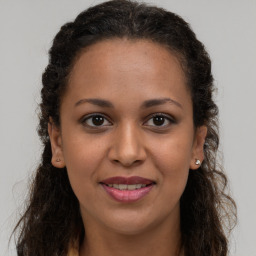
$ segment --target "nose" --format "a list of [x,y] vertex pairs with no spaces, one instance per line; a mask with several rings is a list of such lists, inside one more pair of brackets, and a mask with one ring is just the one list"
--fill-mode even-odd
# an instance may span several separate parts
[[143,139],[139,130],[135,125],[129,124],[126,123],[116,129],[109,153],[108,158],[113,162],[118,163],[126,167],[128,167],[144,162],[146,158],[146,152]]

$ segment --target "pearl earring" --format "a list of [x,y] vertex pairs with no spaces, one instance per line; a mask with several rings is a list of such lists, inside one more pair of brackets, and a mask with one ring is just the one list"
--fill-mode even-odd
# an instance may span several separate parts
[[201,165],[201,161],[198,159],[196,159],[195,164],[197,165]]

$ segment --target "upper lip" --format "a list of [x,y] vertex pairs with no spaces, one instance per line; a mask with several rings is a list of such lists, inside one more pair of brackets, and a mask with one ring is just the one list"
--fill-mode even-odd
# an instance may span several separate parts
[[136,184],[144,184],[148,185],[156,182],[153,182],[155,181],[149,179],[137,176],[125,177],[119,176],[115,176],[117,177],[111,177],[101,181],[100,183],[109,184],[125,184],[129,185]]

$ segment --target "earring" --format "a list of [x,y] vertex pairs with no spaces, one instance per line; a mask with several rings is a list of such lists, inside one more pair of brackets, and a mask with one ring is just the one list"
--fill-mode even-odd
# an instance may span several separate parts
[[198,159],[196,159],[195,164],[197,165],[201,165],[201,161]]
[[60,162],[61,160],[62,159],[58,158],[57,157],[56,162]]

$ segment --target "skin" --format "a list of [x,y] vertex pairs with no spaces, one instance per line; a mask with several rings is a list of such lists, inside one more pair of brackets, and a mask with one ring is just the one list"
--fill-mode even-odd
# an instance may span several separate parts
[[[83,51],[77,60],[70,74],[68,87],[62,99],[60,110],[61,126],[57,127],[50,119],[49,126],[49,132],[52,148],[52,164],[59,168],[66,166],[72,188],[80,203],[81,214],[84,222],[86,237],[80,249],[80,256],[97,255],[105,256],[126,255],[156,255],[163,256],[177,255],[180,247],[180,198],[185,188],[189,172],[199,168],[195,163],[196,159],[203,161],[203,146],[207,130],[205,126],[195,128],[193,124],[193,112],[190,92],[187,88],[185,76],[178,60],[171,52],[161,45],[144,40],[138,40],[113,39],[103,41],[93,45]],[[120,203],[111,198],[98,182],[113,176],[140,176],[157,182],[150,193],[138,201],[131,203]],[[174,101],[146,108],[141,108],[141,104],[148,99],[170,98]],[[80,100],[94,98],[108,100],[113,104],[113,108],[99,106]],[[91,118],[85,118],[93,112],[104,116],[102,125],[95,124]],[[163,113],[167,116],[160,125],[151,116],[155,113]]]

